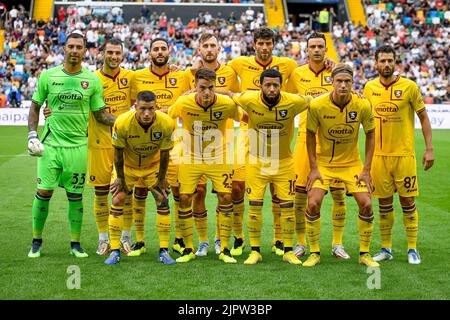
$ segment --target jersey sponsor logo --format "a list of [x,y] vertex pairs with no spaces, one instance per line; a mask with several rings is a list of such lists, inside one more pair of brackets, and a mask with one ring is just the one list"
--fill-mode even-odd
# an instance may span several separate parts
[[153,84],[156,82],[152,81],[148,81],[144,80],[143,82],[142,80],[142,84]]
[[324,119],[334,119],[337,117],[335,116],[324,115],[323,118]]
[[129,139],[140,138],[140,135],[129,135],[128,137]]
[[378,93],[373,92],[372,95],[373,96],[382,96],[380,95],[382,94]]
[[400,98],[402,95],[402,90],[396,90],[395,89],[394,94],[397,98]]
[[172,86],[176,85],[177,81],[177,79],[175,78],[169,78],[169,82]]
[[259,71],[259,68],[251,66],[247,67],[251,70]]
[[328,131],[329,135],[335,138],[346,138],[352,136],[354,132],[354,130],[352,126],[344,124],[337,124],[328,129]]
[[318,94],[324,93],[328,92],[328,90],[324,88],[320,87],[311,87],[313,88],[309,88],[305,91],[305,95],[314,96]]
[[155,152],[159,147],[158,145],[150,142],[146,142],[148,143],[144,143],[134,146],[133,147],[133,151],[138,154],[151,154]]
[[206,131],[211,130],[218,129],[218,125],[214,123],[207,121],[194,121],[193,125],[192,126],[193,131],[198,134],[202,134]]
[[309,79],[302,78],[301,77],[300,82],[304,82],[308,83],[312,81]]
[[226,79],[225,77],[218,77],[218,81],[220,85],[223,85],[225,83]]
[[155,94],[157,99],[157,102],[167,102],[173,98],[173,95],[171,91],[169,90],[161,89],[159,89],[154,91]]
[[259,112],[254,110],[251,110],[251,112],[259,116],[264,116],[264,113]]
[[52,85],[55,86],[62,86],[65,84],[63,83],[57,82],[53,82]]
[[220,111],[215,111],[217,112],[213,112],[214,117],[218,120],[219,119],[221,118],[222,114],[222,112]]
[[120,81],[123,86],[126,86],[128,83],[128,79],[126,78],[121,78]]
[[280,130],[284,128],[284,125],[280,123],[276,122],[266,122],[264,123],[260,123],[256,125],[257,129],[273,130],[276,129],[276,130]]
[[355,120],[357,117],[357,112],[353,111],[352,111],[348,113],[348,115],[351,120]]
[[375,106],[375,111],[378,115],[383,116],[387,116],[395,114],[397,111],[398,113],[399,108],[396,104],[389,102],[383,102]]
[[260,86],[260,75],[256,75],[253,79],[253,83],[255,86],[259,88]]
[[75,102],[83,100],[83,95],[80,91],[76,90],[65,90],[58,93],[58,100],[59,98],[60,102],[67,103]]
[[87,81],[81,81],[80,83],[82,88],[85,89],[87,89],[89,86],[89,82]]
[[288,110],[279,110],[279,114],[282,118],[286,118],[287,114],[288,114]]
[[188,117],[189,116],[197,117],[200,115],[196,113],[187,112]]
[[125,93],[118,91],[114,91],[116,92],[113,92],[104,97],[104,102],[109,105],[114,105],[119,104],[127,99],[127,97]]
[[162,132],[153,132],[152,134],[153,140],[160,140],[162,136]]

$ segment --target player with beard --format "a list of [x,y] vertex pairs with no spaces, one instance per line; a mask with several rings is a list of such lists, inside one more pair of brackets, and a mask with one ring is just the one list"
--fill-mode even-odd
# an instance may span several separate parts
[[414,198],[418,196],[418,187],[414,141],[414,112],[420,120],[426,147],[422,160],[423,170],[428,170],[433,166],[434,160],[432,141],[432,132],[430,123],[420,90],[416,83],[395,73],[396,54],[394,48],[388,45],[383,45],[376,50],[375,55],[376,66],[379,77],[366,83],[363,93],[372,104],[376,122],[375,137],[375,150],[372,168],[373,181],[375,187],[374,196],[379,199],[380,229],[382,244],[381,252],[374,256],[374,261],[392,260],[392,229],[394,222],[393,195],[397,192],[403,212],[403,221],[405,226],[408,245],[408,263],[413,264],[420,264],[421,260],[417,248],[418,222],[418,213],[415,203]]
[[[131,88],[132,104],[138,93],[145,90],[154,92],[156,96],[156,108],[167,110],[176,100],[180,96],[184,93],[189,90],[189,80],[185,71],[171,71],[168,63],[169,57],[169,45],[166,39],[162,38],[156,38],[151,42],[150,49],[150,56],[152,63],[150,67],[135,72],[135,76]],[[134,223],[136,227],[136,242],[133,246],[133,251],[129,252],[129,256],[138,256],[146,251],[144,242],[145,214],[145,206],[147,194],[147,189],[143,185],[135,184],[135,195],[133,201],[133,209]],[[175,239],[173,250],[181,254],[184,247],[180,230],[177,226],[179,201],[178,170],[177,163],[179,150],[178,152],[177,143],[171,152],[169,166],[167,172],[167,180],[169,184],[173,195],[174,203],[175,231],[176,229]]]

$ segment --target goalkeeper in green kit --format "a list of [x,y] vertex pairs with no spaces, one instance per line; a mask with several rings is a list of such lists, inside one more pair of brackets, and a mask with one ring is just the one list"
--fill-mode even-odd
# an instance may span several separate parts
[[[28,150],[30,155],[37,156],[37,190],[32,207],[33,242],[28,257],[33,258],[41,257],[42,234],[49,210],[49,202],[55,189],[58,185],[66,190],[68,201],[68,215],[70,227],[71,247],[70,253],[80,259],[88,256],[80,244],[80,237],[83,214],[82,195],[86,178],[87,164],[87,130],[90,110],[99,122],[110,126],[114,125],[115,117],[105,111],[102,83],[99,78],[81,65],[83,58],[86,53],[86,41],[81,31],[74,31],[67,38],[64,48],[65,59],[62,65],[49,69],[41,73],[36,91],[33,95],[29,114],[28,127]],[[39,122],[39,110],[46,100],[47,106],[51,111],[51,117],[47,118],[43,132],[39,138],[36,130]]]

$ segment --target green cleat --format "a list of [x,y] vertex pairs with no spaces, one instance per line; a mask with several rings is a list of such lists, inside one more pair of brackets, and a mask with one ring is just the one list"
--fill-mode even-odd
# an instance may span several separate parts
[[235,237],[234,245],[230,252],[232,256],[241,256],[245,247],[245,246],[244,242],[242,238],[237,238]]
[[136,257],[141,255],[142,254],[146,253],[146,249],[145,244],[144,242],[137,242],[131,247],[131,251],[127,254],[127,256],[132,257]]
[[81,247],[79,243],[73,243],[71,247],[70,254],[78,258],[87,258],[88,256],[88,255]]
[[185,263],[193,260],[197,257],[196,256],[190,248],[186,248],[183,252],[183,255],[175,260],[177,261],[175,262],[180,263]]

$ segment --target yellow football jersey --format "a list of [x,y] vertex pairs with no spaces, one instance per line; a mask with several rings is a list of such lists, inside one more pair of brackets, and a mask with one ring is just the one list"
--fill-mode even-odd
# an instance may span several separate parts
[[399,76],[398,79],[388,86],[384,86],[378,78],[367,82],[364,89],[364,96],[371,102],[375,119],[376,125],[375,135],[376,139],[375,148],[375,155],[396,156],[402,156],[415,155],[414,138],[414,112],[418,113],[424,109],[425,105],[420,91],[416,83],[408,79]]
[[[276,157],[278,151],[278,159],[284,159],[292,156],[290,147],[294,131],[294,119],[297,114],[307,109],[312,98],[309,96],[301,96],[285,92],[281,92],[281,97],[279,102],[273,107],[269,107],[262,99],[260,91],[248,91],[233,96],[233,100],[244,109],[248,113],[249,145],[249,154],[257,158]],[[256,133],[257,143],[252,142],[251,132]],[[267,152],[265,151],[267,145]]]
[[[179,118],[182,120],[183,140],[186,149],[190,147],[190,156],[194,159],[213,160],[218,159],[222,159],[226,151],[226,136],[227,120],[230,118],[239,121],[242,116],[242,112],[229,96],[217,94],[214,102],[209,107],[204,108],[198,104],[195,98],[195,93],[179,97],[173,106],[169,108],[168,113],[172,118]],[[219,140],[214,134],[214,129],[219,130],[221,135]]]
[[147,128],[143,128],[137,120],[135,116],[137,110],[131,110],[117,117],[113,128],[112,141],[112,145],[120,148],[124,148],[124,165],[131,167],[138,168],[149,167],[160,159],[160,150],[169,150],[173,148],[172,134],[175,129],[175,122],[167,115],[159,111],[155,112],[155,119],[151,126]]
[[[218,67],[214,70],[217,76],[216,81],[216,89],[237,92],[239,91],[239,82],[236,74],[234,70],[230,66],[224,65],[218,65]],[[189,67],[186,71],[189,78],[189,84],[191,90],[195,87],[195,77],[192,73]]]
[[[296,68],[292,73],[288,80],[286,91],[293,93],[298,93],[302,95],[307,95],[312,96],[323,93],[328,92],[333,90],[331,75],[325,68],[316,73],[310,68],[309,63]],[[298,130],[298,136],[301,141],[306,141],[306,133],[307,111],[300,113],[299,127]]]
[[159,109],[168,109],[176,100],[182,94],[189,90],[189,80],[187,72],[183,71],[168,72],[162,75],[159,75],[152,72],[150,67],[136,71],[135,72],[135,77],[131,87],[131,94],[132,100],[136,100],[137,95],[140,91],[147,90],[154,92],[157,98],[157,104]]
[[[134,73],[133,71],[120,68],[119,72],[113,77],[106,74],[100,69],[95,71],[101,80],[103,87],[103,96],[106,107],[106,111],[117,117],[118,116],[123,113],[130,110],[131,104],[131,85]],[[112,130],[110,126],[107,126],[98,122],[91,112],[89,117],[88,132],[88,148],[113,148],[111,144],[111,134]]]
[[260,77],[262,72],[267,69],[277,69],[282,74],[283,80],[283,90],[285,86],[284,85],[294,70],[297,66],[297,62],[290,58],[273,56],[271,62],[266,65],[262,65],[257,62],[255,56],[240,56],[227,63],[236,72],[240,79],[240,91],[255,90],[260,90]]
[[359,98],[357,94],[352,94],[351,100],[341,109],[333,102],[331,92],[312,99],[307,117],[307,131],[318,134],[318,145],[316,146],[317,160],[318,164],[325,167],[347,167],[359,165],[361,163],[358,145],[358,139],[360,124],[362,124],[366,133],[374,130],[374,121],[370,103],[368,100]]

